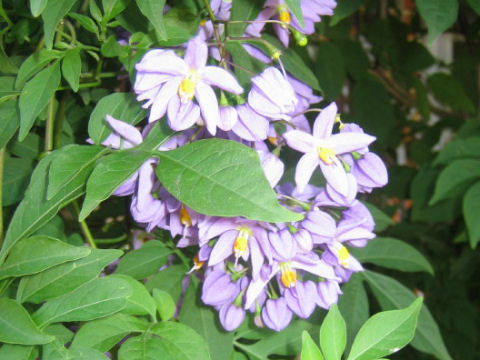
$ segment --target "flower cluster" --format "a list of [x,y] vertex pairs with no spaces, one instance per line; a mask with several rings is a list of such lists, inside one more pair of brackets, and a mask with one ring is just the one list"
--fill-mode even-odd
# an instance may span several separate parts
[[[388,180],[385,164],[367,147],[376,139],[354,124],[345,124],[340,120],[335,102],[320,111],[312,127],[304,114],[312,104],[322,101],[308,86],[286,73],[283,67],[268,67],[252,78],[248,94],[240,85],[228,67],[206,65],[210,52],[214,59],[221,51],[209,51],[208,44],[214,32],[202,27],[198,35],[177,51],[170,49],[157,49],[147,52],[136,66],[137,73],[134,90],[144,107],[149,109],[148,125],[141,134],[135,127],[108,116],[107,120],[114,131],[103,145],[127,148],[141,143],[155,121],[167,121],[171,128],[179,132],[158,150],[169,150],[199,139],[215,136],[247,144],[257,151],[266,176],[284,206],[303,215],[303,220],[295,223],[266,223],[238,217],[232,218],[211,217],[197,213],[178,201],[164,189],[154,173],[156,159],[150,159],[124,184],[116,191],[116,195],[132,195],[131,212],[134,219],[150,231],[156,227],[168,230],[178,240],[177,247],[195,246],[198,250],[191,270],[203,278],[202,301],[218,310],[221,323],[227,331],[235,330],[249,313],[253,314],[256,324],[280,331],[288,325],[294,315],[307,319],[317,307],[328,309],[339,297],[341,283],[347,281],[353,272],[362,271],[362,266],[348,251],[347,247],[363,247],[373,236],[374,221],[367,208],[357,200],[357,195],[385,185]],[[301,27],[281,0],[268,0],[257,21],[248,27],[245,34],[259,36],[266,19],[275,18],[304,34],[313,33],[313,23],[321,20],[319,15],[331,15],[336,3],[332,0],[302,0],[305,28]],[[278,185],[284,171],[284,164],[277,155],[286,146],[303,153],[296,166],[294,185],[287,182]],[[230,7],[222,1],[212,1],[212,9],[221,19],[228,19]],[[288,44],[288,27],[276,23],[275,30],[284,44]],[[325,179],[324,185],[310,183],[317,166]]]

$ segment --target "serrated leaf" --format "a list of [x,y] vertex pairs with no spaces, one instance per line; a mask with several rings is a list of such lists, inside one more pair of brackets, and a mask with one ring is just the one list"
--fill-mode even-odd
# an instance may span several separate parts
[[47,105],[52,97],[55,93],[60,83],[60,66],[59,62],[57,62],[41,71],[30,80],[26,84],[19,98],[20,120],[19,140],[23,141],[33,125],[36,118]]
[[336,304],[333,304],[330,309],[327,315],[324,319],[320,329],[320,344],[322,352],[325,356],[325,360],[340,360],[344,351],[346,344],[346,324]]
[[285,3],[296,18],[298,21],[301,28],[305,28],[305,24],[303,14],[301,7],[301,0],[285,0]]
[[48,0],[30,0],[30,9],[33,16],[36,17],[40,15],[41,15],[47,4]]
[[155,29],[157,35],[160,40],[167,40],[167,35],[165,26],[163,18],[163,13],[165,4],[165,0],[137,0],[136,3],[140,10],[143,15],[148,19]]
[[111,128],[105,120],[107,114],[117,119],[125,122],[134,125],[141,121],[145,116],[145,111],[136,100],[134,94],[130,93],[115,93],[106,96],[99,100],[91,114],[88,125],[88,131],[89,135],[95,144],[100,145],[103,140],[112,132]]
[[78,0],[48,0],[47,4],[42,13],[42,17],[44,25],[44,33],[45,45],[47,49],[51,49],[53,45],[53,41],[55,33],[56,28],[61,19],[64,17]]
[[262,170],[257,153],[252,149],[233,141],[217,139],[207,139],[198,141],[170,151],[158,152],[157,155],[160,159],[160,163],[156,170],[157,175],[160,181],[170,193],[180,201],[199,213],[211,216],[222,216],[226,217],[243,216],[249,219],[270,222],[298,221],[303,217],[299,214],[294,213],[279,205],[275,193],[269,184]]
[[475,248],[480,240],[480,224],[478,220],[478,216],[480,212],[480,181],[471,186],[468,190],[464,196],[463,201],[463,213],[464,215],[469,237],[471,247]]
[[54,337],[41,332],[30,317],[26,309],[24,308],[14,300],[3,297],[4,298],[0,298],[0,342],[12,344],[29,345],[45,344],[54,340]]
[[120,313],[104,318],[87,322],[78,330],[74,338],[71,346],[72,348],[88,346],[103,352],[107,352],[121,340],[130,334],[135,333],[140,333],[146,330],[150,324],[144,320],[128,315]]
[[369,360],[378,358],[385,355],[389,355],[396,352],[410,342],[414,335],[418,316],[423,303],[422,298],[418,298],[408,307],[402,310],[394,310],[378,313],[371,317],[362,327],[359,331],[353,343],[351,351],[347,360]]
[[62,152],[56,157],[50,166],[49,173],[49,181],[47,191],[47,200],[49,200],[65,188],[71,180],[85,172],[91,172],[98,159],[110,151],[108,150],[110,149],[99,146],[81,145],[72,144],[62,148]]
[[128,283],[132,291],[132,295],[127,299],[127,303],[126,307],[122,311],[123,313],[131,315],[150,315],[151,319],[155,319],[156,313],[156,305],[155,301],[142,283],[127,275],[114,274],[109,277],[124,279]]
[[62,61],[62,65],[61,67],[63,76],[70,86],[74,92],[77,92],[79,88],[79,84],[81,69],[81,65],[80,48],[77,47],[71,50],[67,51],[65,56]]
[[378,237],[368,242],[367,246],[363,248],[352,248],[351,251],[354,256],[362,263],[370,263],[392,269],[403,271],[425,271],[433,275],[434,271],[427,259],[415,248],[407,243],[397,239],[388,237]]
[[[364,271],[361,275],[368,283],[383,310],[399,309],[409,305],[416,297],[411,291],[394,279],[387,276],[370,271]],[[418,350],[424,352],[431,354],[442,360],[452,360],[446,348],[439,330],[438,326],[424,303],[419,315],[416,333],[411,345]]]
[[63,53],[57,50],[51,50],[43,49],[39,51],[34,53],[27,58],[21,65],[16,78],[15,87],[17,89],[22,89],[27,81],[34,75],[50,62],[57,59],[61,57]]
[[154,288],[153,291],[153,297],[155,301],[157,310],[159,314],[162,321],[168,321],[174,314],[176,309],[176,305],[170,294],[168,292]]
[[428,205],[432,205],[444,199],[450,198],[458,194],[458,190],[462,188],[469,183],[480,177],[480,160],[470,159],[459,159],[451,162],[440,174],[436,182],[433,196]]
[[463,88],[460,82],[454,76],[444,73],[435,73],[428,78],[428,83],[436,99],[441,102],[449,106],[452,110],[459,111],[465,111],[471,113],[475,113],[475,107]]
[[32,316],[35,322],[41,327],[56,322],[87,321],[106,316],[111,315],[121,310],[126,306],[128,297],[132,294],[131,289],[127,282],[122,279],[109,277],[104,277],[95,279],[62,296],[48,301],[39,308]]
[[316,344],[314,342],[308,332],[304,330],[302,333],[302,343],[301,360],[324,360],[324,359],[320,350]]
[[35,275],[23,277],[20,282],[17,293],[17,301],[24,302],[38,303],[66,294],[98,276],[103,268],[122,255],[122,251],[115,249],[92,249],[91,254],[79,260],[74,261],[59,265]]
[[438,36],[449,28],[456,21],[458,12],[458,0],[417,0],[416,4],[420,14],[427,24],[428,30],[428,35],[427,42],[431,44]]
[[23,239],[13,247],[7,260],[0,267],[0,279],[11,277],[15,277],[33,274],[37,273],[59,264],[69,261],[80,259],[90,254],[90,249],[83,247],[78,247],[70,245],[62,241],[41,235]]
[[137,280],[143,279],[159,271],[160,268],[166,263],[168,255],[171,254],[171,250],[166,247],[163,243],[157,240],[150,240],[139,249],[127,253],[120,261],[115,271],[115,274],[121,274],[128,275]]

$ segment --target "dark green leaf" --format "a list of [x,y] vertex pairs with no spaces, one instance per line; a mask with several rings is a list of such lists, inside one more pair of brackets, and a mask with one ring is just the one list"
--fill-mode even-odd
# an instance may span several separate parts
[[422,299],[418,298],[407,308],[400,310],[394,310],[378,313],[371,317],[362,327],[359,331],[354,341],[348,360],[369,360],[378,358],[385,355],[389,355],[396,352],[410,342],[415,334],[415,330],[419,313],[422,306]]
[[320,350],[313,340],[312,339],[308,332],[304,330],[302,333],[302,341],[301,360],[324,360],[324,358]]
[[367,246],[363,248],[352,248],[351,251],[354,256],[362,263],[366,262],[396,270],[412,272],[415,271],[425,271],[433,275],[433,268],[421,253],[412,246],[407,243],[397,239],[388,237],[379,237],[368,242]]
[[475,112],[475,106],[465,92],[460,82],[454,76],[444,73],[435,73],[428,78],[428,82],[436,99],[452,108],[452,110],[461,111],[466,111],[471,113]]
[[97,26],[93,20],[89,17],[81,14],[75,13],[70,13],[69,16],[70,17],[74,19],[84,28],[88,31],[93,33],[97,35],[97,38],[99,35],[99,31]]
[[301,0],[285,0],[285,3],[296,18],[298,21],[301,28],[305,28],[305,24],[301,7]]
[[163,13],[165,4],[165,0],[137,0],[136,3],[143,15],[148,19],[155,29],[157,37],[161,40],[168,40],[165,26],[163,18]]
[[480,181],[471,186],[466,193],[463,200],[463,213],[464,215],[469,237],[471,247],[474,249],[480,240],[480,223],[478,220],[478,216],[480,212]]
[[90,249],[83,247],[76,247],[59,240],[40,235],[20,240],[12,249],[8,258],[0,267],[0,279],[11,277],[15,277],[33,274],[37,273],[59,264],[69,261],[80,259],[90,254]]
[[[230,19],[233,21],[247,21],[255,19],[262,8],[262,3],[258,1],[254,0],[245,0],[241,1],[232,1],[231,15]],[[228,35],[235,37],[239,37],[243,36],[245,29],[248,25],[248,23],[242,23],[235,24],[229,24],[227,28],[228,32]]]
[[9,141],[12,138],[19,126],[20,118],[19,116],[18,103],[17,101],[7,101],[0,104],[0,148],[3,148]]
[[158,312],[162,321],[167,321],[175,314],[176,305],[170,294],[168,292],[154,288],[153,291],[153,297],[155,301]]
[[379,208],[372,204],[367,202],[362,202],[368,209],[371,213],[374,219],[375,223],[375,232],[380,232],[384,230],[390,226],[394,224],[393,220],[386,214],[381,210]]
[[126,306],[128,297],[132,294],[131,289],[128,283],[122,279],[107,277],[95,279],[79,287],[73,291],[60,297],[50,300],[43,304],[33,315],[35,322],[40,326],[56,322],[86,321],[110,315],[121,310]]
[[62,65],[61,69],[62,69],[63,76],[70,86],[74,92],[77,92],[79,88],[79,84],[81,69],[81,64],[80,49],[78,47],[68,51],[62,61]]
[[0,100],[3,104],[3,102],[20,94],[20,92],[16,90],[14,85],[15,83],[16,78],[12,76],[0,76]]
[[29,133],[23,141],[18,141],[18,139],[14,139],[10,144],[9,149],[12,155],[22,158],[34,160],[37,160],[41,150],[42,140],[38,134],[33,133]]
[[133,294],[128,298],[126,307],[122,309],[122,313],[133,315],[150,315],[151,319],[155,319],[156,313],[156,305],[155,301],[142,283],[136,280],[130,276],[124,275],[115,274],[110,276],[114,278],[119,278],[125,280],[129,285]]
[[467,0],[467,2],[472,9],[479,15],[480,15],[480,1],[478,0]]
[[12,157],[6,157],[4,165],[2,201],[3,206],[6,206],[14,204],[20,201],[24,194],[25,189],[27,186],[33,167],[33,161],[29,159],[25,159]]
[[102,21],[107,22],[115,17],[123,11],[124,11],[130,1],[131,0],[102,0],[102,3],[104,11],[104,17]]
[[361,42],[357,41],[347,40],[336,42],[340,50],[342,55],[342,59],[346,70],[350,76],[357,80],[364,76],[368,70],[369,64],[369,60]]
[[17,75],[15,86],[16,89],[22,89],[27,81],[49,63],[54,60],[58,59],[62,56],[62,52],[55,50],[50,50],[44,49],[30,55],[22,64]]
[[180,295],[182,291],[182,282],[188,270],[184,265],[172,265],[174,266],[169,266],[149,278],[146,284],[146,288],[150,291],[157,289],[168,292],[174,300],[176,302],[178,302]]
[[45,45],[47,49],[51,49],[53,45],[53,41],[55,33],[56,28],[61,19],[66,15],[77,1],[78,0],[48,0],[47,4],[42,13],[42,17],[44,24],[44,33]]
[[340,21],[349,16],[355,12],[360,8],[363,3],[363,0],[351,0],[349,1],[338,1],[336,7],[335,7],[333,16],[330,19],[329,25],[334,26],[340,22]]
[[327,315],[324,319],[320,329],[320,344],[322,352],[325,356],[325,360],[341,360],[346,344],[346,327],[345,322],[336,304],[333,304],[330,308]]
[[228,52],[232,57],[235,64],[240,65],[234,68],[235,74],[237,79],[242,86],[245,87],[250,85],[251,77],[251,73],[259,73],[265,68],[265,64],[264,64],[250,55],[243,47],[241,44],[235,42],[231,42],[226,44],[226,48]]
[[338,47],[335,43],[325,42],[319,42],[317,46],[316,67],[316,74],[321,88],[324,94],[325,100],[332,101],[336,99],[340,94],[342,90],[346,75],[346,73],[343,61],[343,57]]
[[59,62],[57,62],[41,71],[30,80],[26,84],[19,98],[20,120],[20,125],[19,140],[23,141],[33,125],[36,118],[39,114],[47,105],[52,97],[55,93],[60,83],[60,66]]
[[41,15],[47,4],[48,0],[30,0],[30,9],[33,16],[36,17],[40,15]]
[[427,42],[431,44],[438,36],[449,28],[454,23],[457,18],[458,10],[458,0],[417,0],[416,4],[419,12],[424,19],[428,27],[428,35]]
[[313,89],[320,91],[321,87],[319,83],[317,78],[309,66],[307,66],[301,57],[291,48],[287,48],[282,50],[281,59],[286,70],[296,78],[301,81],[305,83]]
[[176,46],[184,43],[197,34],[200,19],[198,15],[191,12],[189,9],[181,7],[174,7],[167,12],[163,17],[168,40],[163,41],[159,39],[158,43],[159,47]]
[[96,0],[90,0],[89,3],[89,9],[90,13],[95,20],[99,22],[101,22],[102,18],[102,14],[101,11],[96,2]]
[[170,151],[160,152],[156,155],[161,159],[156,171],[159,179],[168,191],[180,201],[199,213],[214,216],[243,216],[249,219],[270,222],[297,221],[301,219],[301,215],[292,212],[280,206],[277,201],[275,193],[269,184],[262,170],[257,153],[252,149],[233,141],[217,139],[207,139],[198,141]]
[[445,165],[449,164],[453,160],[462,159],[470,157],[475,158],[480,158],[480,137],[476,136],[472,136],[465,139],[459,138],[447,143],[440,151],[438,155],[433,163],[435,165]]
[[17,293],[17,301],[24,302],[39,303],[65,294],[75,289],[98,276],[102,269],[114,260],[121,256],[121,250],[113,249],[92,249],[90,255],[79,260],[74,261],[62,264],[37,274],[31,276],[23,277],[20,282]]
[[0,298],[0,342],[12,344],[28,345],[45,344],[54,340],[54,337],[43,333],[39,330],[30,317],[27,311],[19,304],[14,300],[3,297],[4,298]]

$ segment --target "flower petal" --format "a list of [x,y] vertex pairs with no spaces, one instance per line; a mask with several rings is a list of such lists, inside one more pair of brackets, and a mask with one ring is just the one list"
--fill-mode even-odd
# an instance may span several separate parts
[[307,153],[315,151],[315,142],[316,144],[315,138],[311,135],[303,131],[297,130],[292,130],[283,134],[283,136],[289,146],[294,149],[301,152]]
[[337,106],[335,102],[333,102],[322,110],[315,120],[313,128],[313,136],[318,139],[325,139],[330,137],[333,129],[337,112]]
[[162,87],[153,101],[148,120],[150,123],[163,117],[167,109],[168,104],[172,98],[176,93],[181,82],[181,78],[177,77],[168,82]]
[[203,119],[205,123],[207,129],[210,134],[214,136],[216,133],[216,129],[217,125],[220,121],[220,117],[219,113],[218,102],[215,94],[213,90],[209,85],[199,81],[195,88],[195,96],[199,104]]
[[116,119],[109,115],[106,115],[106,120],[113,130],[117,133],[122,137],[134,145],[138,145],[143,142],[143,138],[140,132],[132,125],[122,121]]
[[207,61],[208,53],[208,48],[206,43],[199,37],[194,37],[188,42],[184,58],[185,63],[192,69],[198,70],[204,67]]
[[208,265],[211,266],[215,265],[225,259],[233,253],[233,248],[238,231],[231,230],[226,232],[220,236],[212,250],[209,260]]
[[168,105],[168,122],[170,127],[174,130],[179,131],[184,130],[191,127],[198,120],[200,116],[200,110],[198,106],[191,101],[185,104],[181,103],[179,96],[173,96],[171,100]]
[[237,95],[243,93],[243,89],[234,76],[225,70],[219,67],[215,66],[207,66],[198,71],[198,73],[201,80],[206,83]]
[[373,136],[363,133],[347,132],[336,134],[329,137],[325,142],[325,146],[330,148],[334,150],[335,154],[339,155],[350,152],[359,150],[367,146],[377,139]]
[[322,161],[319,162],[322,172],[330,186],[336,191],[345,197],[348,196],[349,184],[345,170],[338,159],[332,164],[326,164]]
[[318,158],[315,153],[310,152],[303,155],[300,159],[297,165],[295,173],[295,181],[297,188],[299,192],[303,192],[304,189],[308,183],[313,173],[317,166],[318,166],[319,162]]

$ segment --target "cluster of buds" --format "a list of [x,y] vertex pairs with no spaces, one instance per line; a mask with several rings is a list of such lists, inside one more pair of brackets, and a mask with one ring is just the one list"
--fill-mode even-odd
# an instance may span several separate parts
[[[162,151],[176,148],[189,142],[214,136],[239,142],[254,148],[257,152],[266,177],[277,193],[279,201],[291,210],[303,214],[303,220],[295,223],[267,223],[238,217],[228,218],[206,216],[189,209],[166,191],[155,175],[156,160],[150,159],[124,184],[116,191],[116,195],[132,195],[131,212],[134,219],[149,231],[157,227],[168,230],[174,238],[179,238],[177,247],[197,246],[198,250],[191,270],[203,278],[202,301],[218,310],[221,323],[227,331],[235,330],[249,313],[253,314],[256,324],[280,331],[288,325],[294,315],[307,319],[317,306],[327,309],[339,298],[341,283],[347,281],[353,272],[362,271],[362,266],[349,252],[347,247],[363,247],[373,236],[374,221],[367,208],[357,200],[357,195],[385,185],[388,180],[385,166],[380,158],[367,148],[376,138],[365,133],[358,125],[341,123],[335,102],[322,109],[311,127],[304,114],[312,104],[322,101],[308,86],[286,73],[283,67],[269,67],[251,79],[251,87],[247,95],[242,97],[244,90],[228,69],[206,64],[209,56],[208,42],[214,32],[206,30],[204,24],[198,35],[186,44],[183,59],[172,49],[157,49],[147,52],[136,66],[137,74],[134,90],[145,108],[149,108],[148,124],[142,133],[132,126],[108,116],[107,121],[114,131],[103,143],[115,148],[135,146],[141,143],[154,122],[166,120],[171,128],[179,132],[158,150]],[[264,20],[275,17],[305,34],[313,32],[313,23],[320,20],[320,15],[330,15],[336,3],[332,0],[301,1],[306,27],[302,29],[281,0],[268,0],[257,22],[248,27],[246,31],[249,36],[263,28]],[[278,185],[284,171],[284,165],[278,156],[285,145],[303,153],[296,167],[295,184],[285,183]],[[228,19],[228,2],[212,1],[212,10],[224,19]],[[309,180],[318,166],[326,181],[324,186],[313,186]],[[281,26],[276,30],[285,45],[289,43],[283,32],[290,28]],[[219,51],[209,51],[214,59]]]

